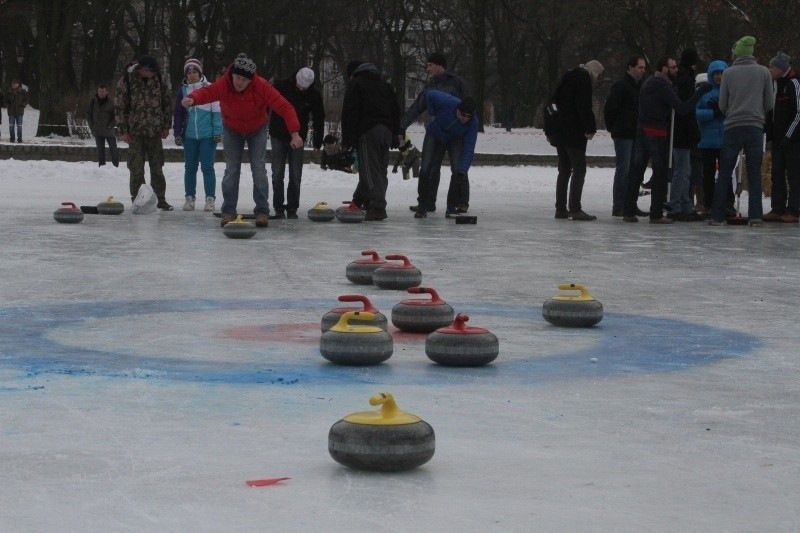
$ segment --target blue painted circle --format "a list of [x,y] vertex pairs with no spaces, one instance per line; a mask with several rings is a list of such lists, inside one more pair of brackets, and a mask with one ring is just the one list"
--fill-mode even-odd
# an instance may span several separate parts
[[[51,374],[71,374],[231,383],[311,384],[316,383],[339,384],[482,384],[537,383],[636,373],[678,371],[730,358],[745,356],[762,345],[758,338],[736,331],[669,319],[612,313],[606,313],[600,325],[585,330],[556,328],[543,322],[540,307],[452,304],[458,310],[476,317],[498,317],[531,323],[531,336],[564,336],[554,340],[565,348],[555,353],[516,354],[504,359],[502,331],[494,331],[502,341],[500,355],[494,364],[476,368],[451,368],[432,364],[424,354],[424,337],[420,337],[418,353],[396,353],[386,364],[370,367],[341,367],[324,362],[314,344],[302,345],[300,357],[295,346],[290,357],[283,356],[279,343],[266,343],[253,349],[258,359],[245,362],[195,360],[180,356],[157,358],[83,347],[67,346],[49,337],[47,333],[56,328],[80,328],[86,321],[123,317],[135,321],[138,316],[154,314],[247,311],[276,311],[316,308],[327,311],[331,301],[289,299],[239,300],[189,299],[122,302],[112,301],[48,305],[0,309],[0,366],[23,369],[28,375]],[[569,349],[570,337],[582,346],[577,351]]]

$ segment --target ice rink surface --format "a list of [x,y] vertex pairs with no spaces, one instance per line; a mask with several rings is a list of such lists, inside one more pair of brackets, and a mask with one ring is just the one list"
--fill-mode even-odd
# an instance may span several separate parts
[[[555,169],[486,167],[471,170],[473,225],[457,225],[443,216],[447,177],[443,177],[437,213],[416,221],[407,206],[416,202],[416,183],[391,175],[387,221],[358,224],[312,223],[304,214],[315,202],[349,200],[356,178],[310,164],[305,167],[300,220],[272,221],[251,240],[227,240],[211,213],[182,212],[182,164],[167,164],[168,196],[176,212],[131,215],[126,169],[85,163],[0,161],[4,228],[0,236],[3,275],[0,281],[0,526],[3,531],[789,531],[800,530],[800,377],[797,322],[799,233],[796,225],[718,228],[695,222],[671,225],[626,224],[610,216],[611,169],[588,169],[583,208],[600,219],[592,223],[553,220]],[[472,369],[440,368],[424,355],[424,335],[395,333],[394,355],[381,366],[360,368],[334,366],[319,356],[319,320],[343,294],[367,294],[384,314],[409,294],[353,285],[345,279],[345,266],[368,248],[407,255],[444,299],[500,338],[500,355],[492,365]],[[436,431],[436,453],[427,465],[401,474],[362,473],[340,466],[327,453],[328,428],[347,414],[370,409],[369,396],[391,391],[400,407],[425,419]],[[604,306],[604,320],[591,329],[559,329],[544,322],[540,308],[562,282],[583,282]],[[56,224],[51,215],[63,200],[92,206],[112,194],[126,203],[121,217],[89,215],[78,225]],[[240,212],[252,211],[251,180],[246,170],[241,187]],[[250,488],[245,480],[290,477],[274,486]]]

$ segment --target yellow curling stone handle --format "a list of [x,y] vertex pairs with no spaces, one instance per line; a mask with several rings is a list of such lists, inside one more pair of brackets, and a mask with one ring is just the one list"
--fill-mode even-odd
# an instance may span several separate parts
[[321,210],[329,209],[330,208],[328,204],[324,201],[320,201],[315,204],[312,208],[312,209]]
[[568,301],[592,301],[596,300],[584,285],[577,283],[563,283],[558,285],[558,289],[564,291],[579,291],[579,295],[557,295],[552,298],[553,300]]
[[344,420],[351,423],[366,425],[402,425],[416,423],[422,420],[419,417],[405,412],[399,409],[391,393],[379,393],[370,398],[369,403],[374,406],[381,405],[380,411],[370,411],[354,413],[345,417]]
[[357,333],[361,334],[383,332],[382,328],[375,326],[350,324],[349,321],[353,319],[367,320],[371,321],[375,319],[375,314],[367,311],[349,311],[342,314],[338,322],[328,330],[343,333]]

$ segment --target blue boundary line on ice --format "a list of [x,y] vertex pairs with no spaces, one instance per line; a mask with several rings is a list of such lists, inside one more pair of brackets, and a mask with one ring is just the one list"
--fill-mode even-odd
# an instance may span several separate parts
[[[424,344],[419,342],[419,355],[397,350],[387,363],[372,367],[343,367],[326,363],[312,344],[298,359],[296,347],[289,358],[284,357],[275,342],[254,349],[259,361],[239,363],[228,361],[192,361],[178,357],[155,358],[63,345],[47,336],[51,329],[76,326],[87,320],[164,313],[321,309],[323,313],[332,307],[331,300],[275,299],[189,299],[185,300],[109,301],[60,304],[0,309],[0,365],[20,369],[28,376],[56,374],[165,379],[215,383],[332,384],[471,384],[535,383],[561,379],[578,379],[646,372],[678,371],[726,359],[744,356],[763,345],[758,338],[736,331],[663,318],[607,313],[599,325],[589,329],[554,328],[543,321],[540,307],[524,306],[452,304],[460,312],[471,313],[479,323],[481,316],[503,317],[530,322],[532,341],[544,334],[552,344],[553,338],[563,337],[565,346],[574,335],[580,337],[580,345],[585,347],[587,336],[593,342],[590,346],[576,351],[564,350],[557,353],[521,355],[503,359],[503,331],[494,331],[501,340],[501,353],[495,364],[473,369],[448,368],[433,364],[424,356]],[[390,308],[392,303],[376,302],[379,308]],[[590,364],[592,358],[598,358],[598,364]]]

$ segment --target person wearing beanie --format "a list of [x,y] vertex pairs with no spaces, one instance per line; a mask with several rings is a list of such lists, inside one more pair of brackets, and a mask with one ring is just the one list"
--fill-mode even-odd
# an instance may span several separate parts
[[[726,199],[732,186],[731,179],[740,151],[744,148],[748,176],[755,177],[760,176],[763,157],[764,130],[767,115],[773,109],[774,101],[772,78],[767,67],[758,64],[753,56],[755,38],[746,35],[733,46],[734,62],[724,73],[720,87],[719,110],[725,116],[723,124],[724,130],[720,161],[719,178],[716,182],[709,225],[720,226],[726,221]],[[762,188],[761,179],[749,179],[748,209],[749,225],[757,227],[761,226],[763,221]]]
[[791,67],[791,59],[785,52],[778,52],[769,63],[769,70],[776,87],[775,96],[775,104],[772,112],[767,114],[766,131],[766,139],[771,149],[772,164],[771,169],[771,211],[764,215],[764,221],[790,223],[798,223],[800,219],[800,106],[798,102],[800,98],[800,81],[795,70]]
[[[433,52],[427,58],[426,69],[429,77],[423,89],[417,96],[413,103],[407,108],[400,122],[401,135],[405,137],[405,130],[418,119],[427,108],[427,91],[438,90],[462,99],[471,95],[469,84],[452,70],[448,70],[445,56],[440,52]],[[436,208],[436,197],[440,181],[441,170],[438,166],[431,169],[424,179],[420,177],[418,184],[418,195],[417,204],[409,207],[410,211],[417,212],[422,208],[426,212],[434,212]],[[422,159],[421,166],[431,166],[431,158],[435,141],[426,131],[422,149]],[[451,153],[451,180],[448,197],[455,197],[454,193],[459,186],[453,182],[452,178],[459,170]],[[469,202],[468,188],[459,205],[448,205],[447,207],[464,213],[468,212]],[[428,201],[433,201],[428,205],[423,204],[423,196],[428,196]],[[433,191],[430,196],[426,191]]]
[[[636,213],[640,186],[649,161],[652,168],[652,190],[649,216],[651,224],[671,224],[675,220],[664,216],[664,205],[667,198],[668,170],[668,162],[670,150],[670,128],[672,115],[686,115],[692,113],[699,99],[713,88],[707,81],[698,85],[697,89],[688,100],[682,102],[676,93],[673,83],[678,71],[677,61],[671,56],[663,56],[656,61],[656,73],[644,82],[640,92],[639,111],[634,152],[634,164],[627,190],[623,216],[623,222],[639,222]],[[694,87],[694,76],[691,83]]]
[[351,79],[354,72],[363,62],[363,61],[359,59],[349,61],[346,67],[346,81],[349,81]]
[[204,211],[213,212],[215,208],[216,190],[216,175],[214,167],[217,146],[222,137],[222,120],[220,104],[216,101],[191,107],[188,110],[181,105],[182,99],[195,90],[211,84],[203,74],[202,64],[199,59],[191,58],[184,63],[184,79],[176,95],[173,114],[173,131],[176,145],[183,146],[185,163],[184,170],[185,201],[183,211],[195,210],[198,165],[203,175],[205,203]]
[[138,61],[130,65],[116,86],[115,105],[115,116],[121,139],[129,145],[127,163],[130,175],[130,192],[132,200],[136,198],[140,188],[145,182],[145,160],[149,162],[150,178],[150,185],[158,199],[157,207],[164,211],[172,211],[172,207],[166,200],[166,180],[163,172],[164,156],[162,140],[167,138],[172,122],[172,101],[169,87],[161,75],[158,63],[152,56],[142,55]]
[[106,163],[105,156],[105,144],[108,144],[112,160],[112,164],[117,168],[119,165],[119,154],[116,139],[116,133],[114,128],[115,118],[114,104],[113,99],[109,98],[108,86],[101,84],[97,87],[95,96],[92,98],[87,109],[87,120],[90,130],[96,141],[98,160],[98,165],[103,167]]
[[27,87],[20,82],[20,80],[15,79],[11,81],[10,89],[5,98],[9,120],[10,143],[15,143],[15,130],[16,132],[16,143],[22,143],[22,130],[23,116],[28,103],[28,94]]
[[603,109],[605,125],[612,138],[614,145],[616,161],[612,195],[612,216],[622,217],[627,185],[633,161],[633,152],[638,112],[641,82],[646,70],[646,63],[644,57],[636,55],[628,59],[626,73],[612,86]]
[[376,66],[371,63],[364,63],[355,69],[344,94],[341,117],[342,148],[346,150],[355,149],[358,155],[358,167],[359,181],[352,200],[366,211],[365,221],[380,221],[387,218],[386,205],[386,196],[388,181],[389,149],[400,145],[399,125],[401,110],[397,96],[391,84],[385,81]]
[[556,147],[558,158],[558,174],[556,184],[555,218],[579,221],[593,221],[597,218],[583,211],[581,202],[586,170],[586,155],[587,141],[592,139],[596,131],[596,123],[592,105],[592,83],[603,73],[603,66],[597,61],[593,60],[568,71],[561,78],[551,101],[559,110],[559,133],[548,127],[545,132],[551,144]]
[[[273,195],[272,200],[275,214],[270,218],[278,219],[287,218],[296,219],[299,206],[302,172],[305,154],[305,147],[294,148],[290,145],[291,136],[284,120],[277,113],[272,113],[269,124],[270,139],[272,152],[271,161]],[[309,67],[303,67],[288,78],[275,81],[274,87],[293,107],[300,124],[299,134],[304,143],[308,138],[310,121],[312,121],[313,138],[312,142],[314,155],[318,154],[323,142],[325,119],[325,111],[321,92],[314,84],[314,73]],[[284,191],[284,179],[287,162],[289,169],[289,180]]]
[[[690,112],[685,115],[676,114],[673,132],[673,171],[667,206],[669,212],[667,216],[673,220],[683,222],[693,222],[705,220],[705,216],[694,211],[692,173],[692,153],[697,153],[697,145],[700,139],[698,127],[694,112]],[[687,48],[681,54],[677,72],[673,81],[673,86],[680,100],[686,103],[695,93],[695,68],[699,59],[697,51],[692,48]],[[701,183],[697,183],[697,187],[701,189]]]
[[446,217],[454,216],[461,212],[455,207],[465,205],[469,196],[469,183],[467,175],[473,159],[479,125],[476,113],[476,101],[468,96],[461,99],[439,90],[429,90],[426,95],[427,113],[430,119],[426,124],[426,133],[433,141],[427,149],[431,152],[426,159],[423,155],[423,162],[420,167],[420,178],[421,190],[419,208],[415,214],[415,218],[425,218],[427,214],[426,206],[435,206],[436,191],[431,188],[429,176],[433,170],[440,168],[446,152],[452,160],[452,166],[457,169],[451,179],[451,185],[448,192]]
[[236,218],[243,153],[247,145],[253,180],[253,191],[255,222],[257,227],[267,227],[270,211],[266,167],[267,120],[271,110],[285,121],[292,148],[302,148],[303,141],[299,134],[300,125],[293,107],[268,81],[256,73],[256,64],[242,52],[229,66],[224,75],[209,85],[195,89],[181,100],[181,105],[188,109],[195,105],[201,105],[219,101],[223,126],[223,150],[226,166],[221,186],[223,197],[221,226],[225,226]]

